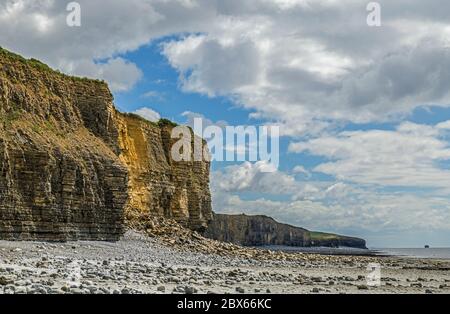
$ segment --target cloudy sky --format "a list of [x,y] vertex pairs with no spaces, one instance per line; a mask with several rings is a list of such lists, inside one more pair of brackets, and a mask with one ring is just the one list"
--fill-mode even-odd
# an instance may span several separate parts
[[0,0],[0,46],[29,57],[37,58],[67,73],[104,79],[108,81],[121,111],[137,112],[151,120],[163,117],[187,124],[196,116],[220,125],[280,125],[281,135],[280,169],[273,173],[264,173],[265,162],[248,163],[214,163],[212,181],[215,211],[227,213],[268,214],[281,221],[312,229],[335,232],[365,237],[371,247],[450,246],[450,32],[449,3],[445,0],[378,0],[381,7],[381,27],[369,27],[367,23],[367,0],[81,0],[81,27],[67,27],[67,0]]

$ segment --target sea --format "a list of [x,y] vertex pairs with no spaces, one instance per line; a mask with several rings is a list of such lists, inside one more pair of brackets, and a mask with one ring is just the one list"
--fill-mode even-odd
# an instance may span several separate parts
[[265,246],[260,248],[278,251],[277,250],[288,252],[296,251],[298,252],[327,255],[332,255],[375,256],[395,256],[409,258],[450,259],[450,248],[372,248],[368,250],[345,247],[334,248],[322,247],[301,247],[279,246]]
[[450,259],[450,248],[384,248],[380,249],[372,249],[379,254],[384,255],[393,256],[397,256],[413,258],[421,258],[428,259],[426,258],[435,259]]

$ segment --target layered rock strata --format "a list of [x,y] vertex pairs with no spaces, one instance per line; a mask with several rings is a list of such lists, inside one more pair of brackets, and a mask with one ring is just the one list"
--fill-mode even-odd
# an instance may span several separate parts
[[247,246],[274,246],[323,247],[350,247],[366,249],[366,242],[362,239],[331,234],[314,232],[301,228],[285,224],[279,223],[272,218],[265,216],[232,215],[214,214],[214,217],[204,235],[209,238],[216,240]]
[[112,95],[104,82],[66,76],[35,60],[28,60],[0,48],[0,238],[23,240],[35,239],[60,241],[65,240],[117,240],[123,232],[125,217],[133,218],[137,213],[157,214],[174,219],[184,226],[203,231],[211,217],[211,206],[209,188],[209,162],[173,162],[169,155],[171,143],[170,132],[173,125],[152,123],[132,115],[124,115],[115,109]]

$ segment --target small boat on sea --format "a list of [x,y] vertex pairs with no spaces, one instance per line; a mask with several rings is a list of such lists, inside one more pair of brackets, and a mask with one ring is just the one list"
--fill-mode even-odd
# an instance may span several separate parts
[[425,245],[425,249],[429,249],[431,247],[429,245]]

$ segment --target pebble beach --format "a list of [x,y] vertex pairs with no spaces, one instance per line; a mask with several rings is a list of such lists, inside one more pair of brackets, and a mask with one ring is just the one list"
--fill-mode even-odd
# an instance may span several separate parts
[[[400,257],[344,256],[297,253],[273,256],[269,253],[253,258],[251,254],[238,256],[210,253],[206,254],[193,250],[167,244],[156,237],[150,237],[143,233],[128,231],[119,242],[73,242],[57,243],[0,241],[0,294],[169,294],[173,293],[186,294],[259,294],[324,293],[322,294],[365,293],[385,294],[390,293],[450,293],[450,261],[446,260],[404,258]],[[374,286],[368,285],[368,265],[374,263],[380,266],[380,283]]]

